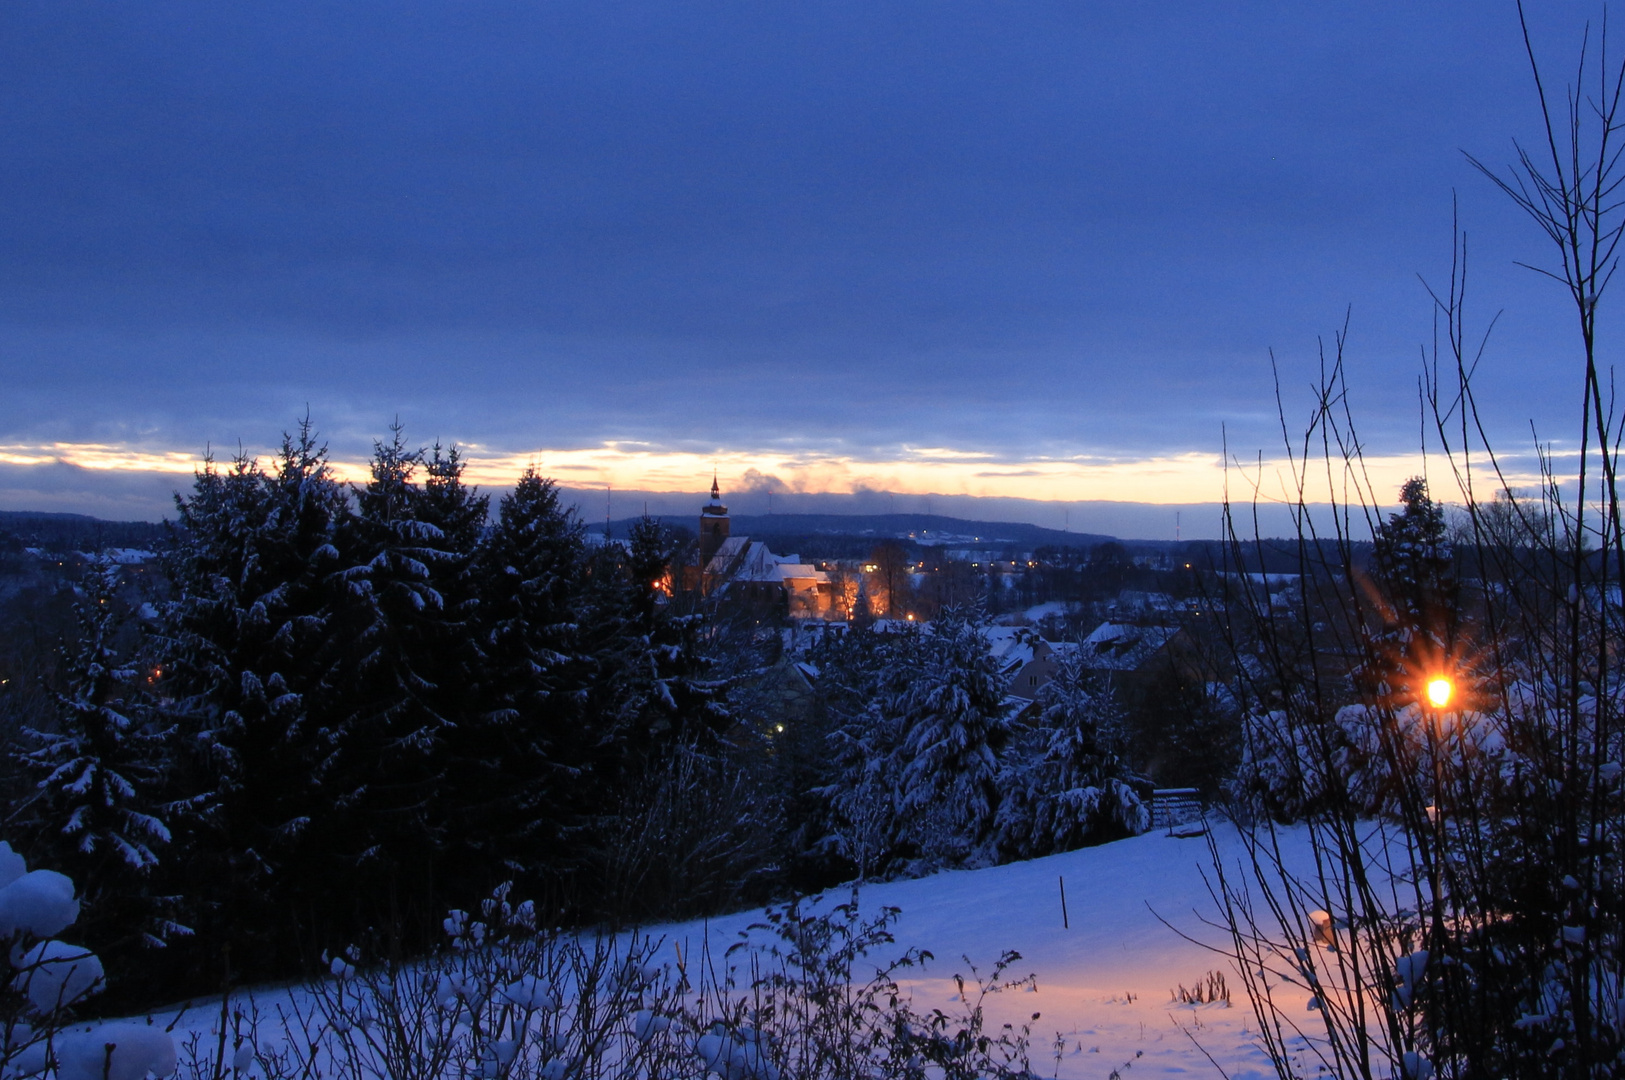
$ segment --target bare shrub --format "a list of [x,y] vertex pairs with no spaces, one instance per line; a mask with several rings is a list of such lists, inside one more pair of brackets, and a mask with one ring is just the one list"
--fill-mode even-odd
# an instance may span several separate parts
[[[1236,576],[1231,641],[1250,718],[1240,796],[1251,815],[1239,866],[1216,861],[1212,883],[1264,1044],[1282,1080],[1314,1067],[1341,1077],[1613,1077],[1625,1061],[1625,803],[1625,683],[1618,666],[1625,640],[1625,546],[1616,476],[1625,423],[1596,356],[1596,307],[1609,282],[1624,229],[1617,148],[1625,67],[1611,61],[1587,50],[1563,108],[1554,109],[1537,66],[1536,84],[1548,121],[1544,145],[1495,181],[1536,221],[1560,255],[1549,275],[1567,291],[1579,317],[1583,391],[1574,458],[1558,459],[1539,445],[1540,478],[1532,494],[1519,492],[1484,434],[1471,379],[1484,347],[1469,343],[1463,317],[1467,247],[1458,233],[1448,288],[1434,291],[1440,337],[1424,369],[1423,398],[1439,471],[1464,509],[1453,537],[1422,479],[1406,483],[1403,511],[1387,516],[1366,472],[1345,385],[1342,335],[1323,363],[1311,420],[1289,445],[1301,597],[1284,609]],[[1263,539],[1246,539],[1232,512],[1228,552],[1238,567],[1258,562]],[[1330,491],[1333,502],[1311,511],[1315,491]],[[1287,1003],[1308,994],[1309,1013]],[[1368,559],[1361,532],[1377,538]]]
[[1031,983],[1005,977],[1017,955],[1006,953],[986,978],[956,976],[962,1010],[916,1012],[898,978],[932,959],[916,949],[877,964],[870,953],[893,942],[894,907],[865,920],[855,898],[816,913],[799,902],[769,911],[719,958],[705,947],[664,960],[663,942],[641,935],[575,936],[537,928],[530,905],[513,905],[500,889],[475,918],[457,911],[446,919],[447,948],[420,962],[365,964],[355,955],[333,957],[330,977],[311,984],[266,1015],[250,999],[224,1011],[212,1032],[195,1034],[181,1054],[186,1080],[224,1080],[252,1074],[265,1080],[438,1080],[473,1077],[483,1080],[674,1080],[714,1074],[726,1080],[807,1078],[1027,1077],[1029,1028],[988,1030],[983,1009],[987,995]]

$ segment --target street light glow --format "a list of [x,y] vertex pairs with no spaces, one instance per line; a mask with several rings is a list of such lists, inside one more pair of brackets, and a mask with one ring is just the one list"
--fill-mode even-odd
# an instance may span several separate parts
[[1449,679],[1442,677],[1436,677],[1428,682],[1426,688],[1426,695],[1431,705],[1436,708],[1443,708],[1449,703],[1453,692],[1453,686]]

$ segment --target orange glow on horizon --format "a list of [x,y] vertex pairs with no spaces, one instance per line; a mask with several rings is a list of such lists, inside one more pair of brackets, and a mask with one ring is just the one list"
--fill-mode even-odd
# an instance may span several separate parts
[[[1287,467],[1271,461],[1227,474],[1217,454],[1185,453],[1128,459],[1088,455],[1001,458],[986,452],[936,447],[903,447],[875,458],[811,451],[759,452],[725,450],[708,453],[657,449],[644,442],[614,441],[591,447],[505,452],[476,443],[463,443],[466,481],[487,488],[506,488],[531,464],[564,487],[671,493],[700,491],[713,469],[721,473],[723,489],[771,489],[786,494],[849,494],[862,491],[924,496],[1004,497],[1045,502],[1114,501],[1159,504],[1215,503],[1223,499],[1228,482],[1232,499],[1250,500],[1255,484],[1263,501],[1274,501],[1287,495]],[[202,455],[126,444],[53,443],[0,445],[0,465],[27,466],[67,465],[93,471],[144,472],[188,476],[202,466]],[[1422,469],[1420,459],[1410,455],[1363,459],[1373,490],[1385,494]],[[368,461],[336,457],[330,462],[337,478],[360,482],[368,476]],[[269,465],[274,455],[269,447],[257,452],[261,463]],[[1309,502],[1328,501],[1311,490]],[[217,455],[217,464],[227,465],[230,455]]]

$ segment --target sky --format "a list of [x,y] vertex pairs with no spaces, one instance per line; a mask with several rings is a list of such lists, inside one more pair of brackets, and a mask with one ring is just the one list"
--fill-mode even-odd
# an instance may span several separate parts
[[[1416,386],[1434,317],[1423,283],[1449,280],[1453,205],[1469,241],[1469,322],[1476,335],[1499,313],[1476,384],[1491,436],[1525,467],[1532,436],[1562,447],[1580,398],[1574,320],[1558,289],[1515,263],[1550,264],[1543,238],[1463,157],[1504,165],[1541,130],[1514,4],[1495,0],[1227,3],[689,2],[90,3],[14,0],[0,7],[0,507],[156,519],[207,453],[265,455],[307,410],[346,476],[362,477],[372,443],[398,418],[411,441],[465,446],[474,479],[498,489],[531,463],[569,488],[657,499],[722,487],[792,508],[929,504],[1088,529],[1172,536],[1175,506],[1203,517],[1227,491],[1281,488],[1277,371],[1291,431],[1301,429],[1323,348],[1345,327],[1350,402],[1380,491],[1424,468]],[[1536,50],[1561,86],[1596,6],[1555,0],[1531,15]]]

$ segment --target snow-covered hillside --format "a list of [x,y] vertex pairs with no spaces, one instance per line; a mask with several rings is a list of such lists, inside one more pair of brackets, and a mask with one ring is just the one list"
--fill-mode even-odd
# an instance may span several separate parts
[[[918,947],[935,955],[923,977],[909,980],[918,1008],[953,1007],[954,973],[970,975],[965,957],[984,973],[1005,949],[1022,954],[1010,973],[1036,976],[1036,989],[989,998],[989,1013],[999,1021],[1020,1024],[1040,1012],[1032,1033],[1034,1070],[1046,1076],[1056,1073],[1053,1045],[1058,1034],[1066,1040],[1059,1067],[1060,1077],[1105,1078],[1118,1069],[1124,1080],[1221,1075],[1204,1051],[1233,1079],[1274,1073],[1251,1037],[1256,1021],[1227,958],[1181,937],[1180,932],[1220,950],[1228,944],[1224,932],[1204,922],[1218,915],[1202,875],[1211,875],[1211,855],[1205,838],[1179,838],[1156,833],[1021,863],[868,886],[861,896],[865,911],[894,905],[903,911],[895,927],[896,951]],[[744,913],[712,921],[664,928],[670,942],[691,949],[708,930],[714,955],[736,940],[760,913]],[[1213,970],[1227,977],[1232,1004],[1181,1005],[1170,1000],[1177,986],[1192,987]],[[1234,827],[1220,824],[1214,833],[1222,856],[1232,865],[1242,854]],[[1307,994],[1285,997],[1313,1029]],[[1061,884],[1064,879],[1068,926],[1063,926]]]
[[[870,955],[879,962],[913,948],[929,951],[935,958],[905,982],[918,1011],[956,1011],[954,974],[971,975],[971,963],[984,975],[1006,949],[1022,954],[1007,975],[1036,975],[1035,987],[995,995],[986,1000],[991,1025],[1032,1023],[1032,1066],[1039,1075],[1130,1080],[1192,1076],[1264,1077],[1273,1073],[1252,1036],[1256,1022],[1227,958],[1202,944],[1223,950],[1226,935],[1207,922],[1218,914],[1203,877],[1212,870],[1207,839],[1152,834],[1017,864],[867,886],[860,897],[866,914],[890,905],[901,909],[893,945]],[[763,913],[754,910],[707,921],[650,928],[668,959],[696,956],[707,935],[714,964],[726,965],[728,947],[749,936]],[[1205,982],[1211,971],[1226,976],[1232,1000],[1195,1005],[1173,1001],[1173,991]],[[1214,828],[1220,854],[1231,864],[1242,854],[1235,828],[1221,823]],[[205,1006],[183,1017],[177,1035],[208,1032],[217,1011]],[[302,991],[274,990],[255,994],[262,1018],[276,1013],[279,999]],[[1305,994],[1278,999],[1300,1012],[1310,1031],[1316,1026]],[[1064,880],[1067,925],[1063,925],[1061,889]],[[832,895],[826,905],[846,898]]]

